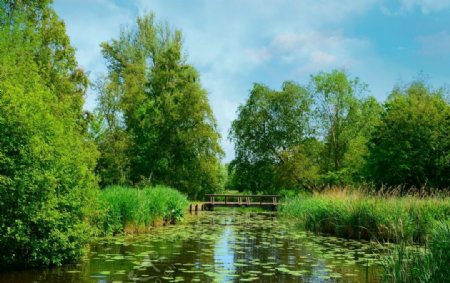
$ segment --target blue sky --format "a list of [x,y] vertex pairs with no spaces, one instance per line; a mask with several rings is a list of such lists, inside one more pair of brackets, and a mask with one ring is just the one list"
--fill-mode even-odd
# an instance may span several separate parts
[[[372,95],[383,101],[395,84],[407,82],[415,78],[422,72],[429,76],[429,82],[436,86],[448,85],[450,81],[450,0],[338,0],[334,1],[314,0],[199,0],[56,0],[54,6],[60,17],[64,20],[73,45],[77,48],[77,59],[93,81],[100,73],[107,71],[98,44],[118,36],[121,27],[133,25],[136,16],[153,11],[159,21],[166,21],[175,28],[182,30],[188,61],[200,71],[202,84],[207,91],[222,135],[222,144],[226,154],[225,161],[231,160],[234,155],[233,145],[227,139],[230,123],[236,116],[237,107],[245,101],[254,82],[263,83],[278,89],[284,80],[293,80],[303,84],[307,83],[311,74],[336,68],[344,68],[353,76],[357,76],[368,84]],[[87,98],[86,109],[95,108],[95,94],[91,91]]]

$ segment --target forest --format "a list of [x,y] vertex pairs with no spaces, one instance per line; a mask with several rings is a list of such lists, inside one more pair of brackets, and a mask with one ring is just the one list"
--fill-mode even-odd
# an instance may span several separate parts
[[[87,72],[79,67],[64,23],[52,7],[52,1],[5,0],[0,3],[0,251],[0,266],[51,266],[75,262],[84,255],[91,238],[118,234],[137,229],[143,232],[158,221],[170,223],[181,219],[189,201],[202,201],[205,194],[232,190],[255,194],[278,194],[287,198],[282,214],[304,223],[305,229],[350,238],[372,239],[425,243],[439,229],[450,238],[450,201],[448,197],[450,185],[450,98],[448,88],[432,85],[422,76],[407,83],[394,85],[386,101],[379,101],[370,90],[370,86],[347,70],[339,69],[311,74],[306,85],[287,80],[276,90],[260,82],[249,83],[248,99],[238,108],[228,136],[222,138],[199,73],[184,51],[182,32],[158,21],[152,13],[138,17],[134,25],[122,29],[118,37],[100,43],[107,70],[104,74],[90,81]],[[235,146],[235,158],[228,164],[223,163],[224,152],[220,144],[221,139],[229,139]],[[387,227],[399,219],[404,222],[405,236],[400,240],[394,232],[382,233],[380,225]],[[84,100],[89,87],[98,95],[94,111],[85,111]],[[381,197],[389,200],[371,219],[371,213],[364,214],[367,219],[361,221],[365,207],[374,208]],[[371,234],[366,235],[356,228],[372,222]],[[435,283],[446,277],[434,277]],[[331,217],[337,221],[326,224]],[[351,200],[353,207],[345,206]]]

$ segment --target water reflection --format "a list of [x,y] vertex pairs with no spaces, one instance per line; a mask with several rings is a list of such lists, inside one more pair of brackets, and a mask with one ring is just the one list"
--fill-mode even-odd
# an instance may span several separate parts
[[[235,265],[235,254],[231,244],[235,242],[235,237],[232,226],[227,226],[223,231],[219,238],[214,246],[214,261],[215,271],[220,275],[216,277],[217,281],[224,282],[231,281],[233,277],[229,275],[235,275],[236,270]],[[226,221],[227,223],[231,223],[231,219],[229,217]]]
[[369,243],[315,235],[297,229],[294,224],[277,218],[275,214],[266,214],[223,212],[206,212],[190,217],[183,224],[156,229],[150,234],[131,237],[117,237],[98,240],[91,248],[89,256],[77,265],[71,265],[47,270],[9,271],[0,272],[0,282],[99,282],[251,282],[377,282],[380,269],[377,265],[378,254],[374,251]]

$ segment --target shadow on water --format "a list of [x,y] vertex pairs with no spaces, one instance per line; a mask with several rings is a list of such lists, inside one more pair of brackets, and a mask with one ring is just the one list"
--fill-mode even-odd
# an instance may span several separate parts
[[0,282],[22,283],[27,282],[163,282],[341,282],[377,282],[381,269],[378,265],[378,254],[370,243],[316,235],[302,231],[286,220],[278,219],[274,213],[243,213],[232,211],[203,212],[196,215],[188,216],[184,223],[173,226],[154,229],[152,233],[144,235],[98,239],[91,247],[89,255],[78,264],[43,270],[5,271],[0,272]]

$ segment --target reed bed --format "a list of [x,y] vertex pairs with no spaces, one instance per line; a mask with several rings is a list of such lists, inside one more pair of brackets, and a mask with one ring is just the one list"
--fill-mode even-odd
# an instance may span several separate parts
[[333,188],[307,196],[298,196],[294,198],[287,199],[281,207],[281,212],[284,216],[296,219],[308,230],[316,232],[325,233],[348,238],[411,243],[425,243],[439,222],[446,221],[450,216],[450,196],[437,193],[430,195],[424,195],[419,191],[413,194],[409,193],[405,195],[401,190],[377,193],[366,190],[357,190]]
[[424,246],[409,246],[402,242],[395,247],[383,260],[384,276],[383,278],[385,282],[405,283],[414,282],[434,282],[438,283],[450,281],[450,271],[449,267],[450,261],[450,221],[438,223],[432,233],[429,243]]
[[111,186],[101,191],[99,197],[99,212],[95,219],[96,234],[101,235],[111,235],[123,233],[135,233],[148,231],[151,227],[168,223],[173,223],[182,218],[188,204],[187,197],[176,190],[164,186],[148,187],[140,189],[117,186]]

